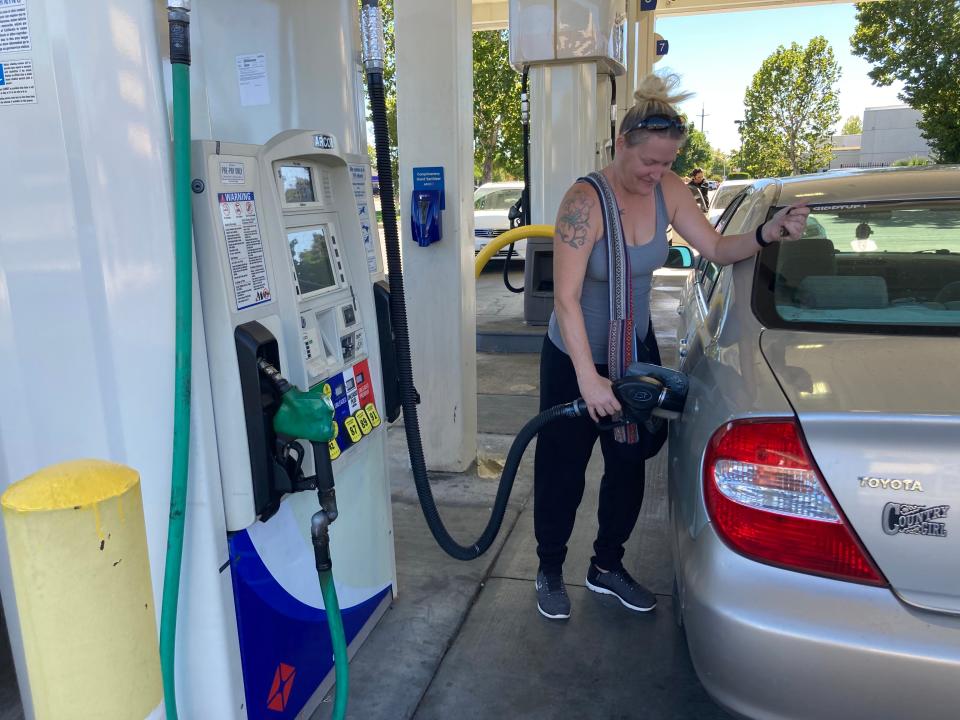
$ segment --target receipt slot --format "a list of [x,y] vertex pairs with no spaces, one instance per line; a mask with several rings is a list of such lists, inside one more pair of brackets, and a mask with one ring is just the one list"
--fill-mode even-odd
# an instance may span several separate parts
[[296,680],[283,704],[289,716],[312,712],[331,676],[332,657],[321,591],[316,578],[309,520],[319,506],[316,495],[297,481],[315,474],[311,443],[276,436],[272,421],[280,402],[260,368],[263,359],[301,390],[325,393],[333,403],[335,436],[326,447],[336,483],[340,516],[330,532],[337,587],[348,644],[379,618],[392,600],[395,576],[389,482],[387,476],[385,407],[380,341],[378,306],[370,273],[369,245],[365,244],[349,165],[333,136],[321,132],[287,131],[262,146],[198,140],[193,147],[195,241],[202,313],[214,405],[217,445],[248,718],[277,716],[267,701],[278,667],[296,668]]

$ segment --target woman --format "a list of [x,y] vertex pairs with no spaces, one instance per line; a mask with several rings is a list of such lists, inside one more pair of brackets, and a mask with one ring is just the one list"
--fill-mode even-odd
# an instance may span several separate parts
[[598,436],[604,460],[598,511],[599,528],[585,584],[592,591],[616,596],[627,609],[646,612],[655,608],[655,597],[629,575],[622,565],[623,547],[635,525],[644,496],[644,462],[663,442],[636,426],[600,432],[595,423],[601,418],[614,417],[622,410],[610,386],[636,360],[661,364],[650,320],[649,296],[653,271],[662,266],[668,256],[667,226],[671,224],[689,244],[710,260],[725,265],[750,257],[771,241],[801,237],[809,210],[799,206],[784,209],[754,232],[722,237],[710,226],[682,179],[669,170],[686,138],[686,122],[674,106],[691,95],[674,91],[678,77],[646,76],[635,93],[636,104],[626,114],[617,137],[615,160],[601,171],[576,181],[561,201],[554,238],[554,310],[541,354],[541,410],[582,397],[590,417],[550,424],[539,433],[535,458],[535,527],[540,565],[536,582],[539,613],[551,619],[568,619],[571,607],[562,579],[562,567],[585,482],[585,470]]

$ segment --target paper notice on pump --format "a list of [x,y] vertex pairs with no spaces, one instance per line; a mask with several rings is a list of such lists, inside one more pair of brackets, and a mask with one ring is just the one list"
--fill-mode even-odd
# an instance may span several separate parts
[[270,92],[265,53],[236,55],[236,66],[241,105],[245,107],[251,106],[266,105],[270,103]]
[[31,50],[31,44],[26,5],[26,0],[0,0],[0,53],[13,52],[25,52]]
[[253,192],[229,192],[218,194],[222,222],[233,285],[237,311],[272,301],[272,297],[268,282],[265,254],[260,235],[255,200]]
[[24,104],[32,104],[37,102],[36,91],[32,61],[28,60],[15,60],[0,63],[0,106]]
[[376,228],[375,224],[371,222],[371,215],[369,206],[367,189],[369,182],[367,176],[367,167],[362,164],[350,164],[349,167],[353,189],[357,206],[361,231],[368,262],[368,270],[372,273],[377,272],[378,268],[377,258],[373,238],[373,233]]

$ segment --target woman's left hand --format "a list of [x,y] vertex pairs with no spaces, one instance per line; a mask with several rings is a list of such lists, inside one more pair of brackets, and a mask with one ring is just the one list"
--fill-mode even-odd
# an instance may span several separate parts
[[766,242],[781,241],[793,241],[798,240],[802,237],[810,210],[805,204],[796,204],[782,209],[763,225],[761,233]]

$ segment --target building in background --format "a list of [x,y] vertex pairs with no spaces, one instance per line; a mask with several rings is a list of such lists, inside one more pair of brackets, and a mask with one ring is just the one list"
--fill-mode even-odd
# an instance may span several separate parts
[[931,149],[920,133],[917,123],[922,117],[920,112],[906,105],[866,108],[863,117],[863,130],[861,134],[832,136],[833,154],[829,169],[892,166],[896,161],[914,158],[930,159]]

